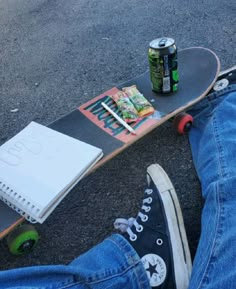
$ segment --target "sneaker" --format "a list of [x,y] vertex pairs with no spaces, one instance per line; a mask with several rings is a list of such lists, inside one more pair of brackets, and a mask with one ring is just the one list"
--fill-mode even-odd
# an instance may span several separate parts
[[153,164],[147,168],[147,180],[148,186],[144,193],[143,204],[140,211],[135,219],[131,218],[127,220],[122,218],[116,219],[114,224],[115,228],[123,232],[123,236],[129,241],[140,257],[149,279],[151,288],[182,289],[186,289],[188,286],[192,267],[190,253],[188,244],[181,210],[175,190],[168,176],[162,168],[158,164]]
[[221,72],[220,72],[219,76],[216,81],[211,92],[218,91],[219,91],[229,86],[230,85],[236,84],[236,66],[234,66],[230,68]]

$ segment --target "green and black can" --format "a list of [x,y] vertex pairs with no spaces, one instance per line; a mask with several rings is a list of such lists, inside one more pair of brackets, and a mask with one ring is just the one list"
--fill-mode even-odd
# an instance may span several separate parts
[[150,42],[148,54],[150,70],[150,76],[152,84],[152,90],[159,93],[169,93],[177,91],[178,87],[179,78],[178,71],[177,48],[174,39],[166,37],[162,37],[154,40]]

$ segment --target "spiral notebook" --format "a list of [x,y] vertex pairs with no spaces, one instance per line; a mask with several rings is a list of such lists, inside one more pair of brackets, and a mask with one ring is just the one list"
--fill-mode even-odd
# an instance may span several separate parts
[[103,154],[101,149],[68,136],[32,121],[30,124],[15,136],[0,147],[0,199],[27,219],[32,222],[36,222],[43,223],[60,202],[97,161],[101,158]]

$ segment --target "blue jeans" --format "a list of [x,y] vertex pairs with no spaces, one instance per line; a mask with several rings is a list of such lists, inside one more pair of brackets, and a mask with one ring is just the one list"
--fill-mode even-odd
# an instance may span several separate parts
[[193,158],[196,170],[202,186],[202,195],[205,201],[202,213],[201,232],[201,236],[193,266],[192,275],[189,288],[194,289],[203,288],[210,289],[217,288],[232,289],[236,288],[236,251],[235,247],[236,241],[236,85],[232,85],[224,90],[217,93],[212,94],[193,109],[191,113],[195,116],[194,127],[190,134],[190,140]]
[[[200,103],[194,107],[191,113],[195,119],[190,135],[190,141],[194,163],[202,186],[202,194],[205,200],[204,208],[202,214],[202,232],[197,252],[195,257],[189,289],[217,289],[222,288],[227,289],[236,288],[236,252],[235,248],[236,240],[236,165],[235,161],[236,151],[236,146],[234,142],[236,138],[236,84],[220,92],[211,94]],[[120,234],[114,234],[78,258],[68,265],[57,265],[22,268],[0,272],[0,288],[49,289],[69,288],[116,289],[124,288],[129,289],[150,288],[147,276],[139,257],[130,244]]]

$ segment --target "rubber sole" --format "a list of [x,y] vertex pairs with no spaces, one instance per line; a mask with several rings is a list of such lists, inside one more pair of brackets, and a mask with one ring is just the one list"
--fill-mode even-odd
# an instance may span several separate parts
[[159,190],[161,199],[163,203],[164,208],[170,236],[170,244],[172,247],[173,259],[173,263],[176,285],[176,289],[186,289],[188,286],[192,269],[192,265],[190,252],[187,239],[183,218],[181,209],[176,192],[172,183],[168,176],[161,166],[157,164],[152,164],[147,169],[147,179],[149,183],[150,181],[149,176],[151,178]]
[[228,69],[224,70],[220,72],[219,77],[221,77],[223,75],[228,74],[232,71],[236,69],[236,65],[234,65],[234,66]]

